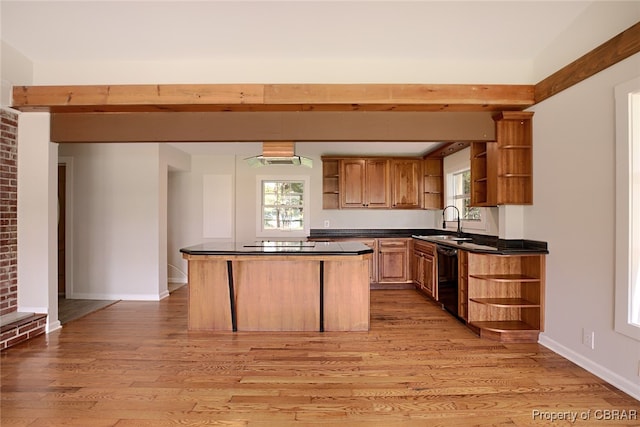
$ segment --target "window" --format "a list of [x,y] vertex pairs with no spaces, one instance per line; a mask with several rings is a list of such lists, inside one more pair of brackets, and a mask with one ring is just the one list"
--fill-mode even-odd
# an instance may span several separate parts
[[640,77],[615,87],[616,112],[616,217],[615,298],[615,330],[640,341]]
[[[487,218],[491,216],[486,208],[470,207],[471,195],[470,148],[465,149],[445,157],[443,163],[443,171],[445,179],[445,206],[454,205],[460,210],[461,224],[463,231],[474,232],[480,232],[487,231],[488,223]],[[457,214],[454,209],[450,208],[446,210],[447,229],[454,230],[457,228]]]
[[309,221],[307,211],[308,178],[303,177],[272,178],[268,177],[258,177],[259,186],[260,208],[258,234],[262,236],[277,236],[285,233],[293,237],[306,236]]
[[[461,220],[468,221],[477,221],[481,220],[480,208],[475,207],[471,207],[471,176],[470,169],[451,174],[452,190],[448,204],[456,206],[460,212]],[[447,219],[452,221],[457,220],[451,211],[450,215]]]

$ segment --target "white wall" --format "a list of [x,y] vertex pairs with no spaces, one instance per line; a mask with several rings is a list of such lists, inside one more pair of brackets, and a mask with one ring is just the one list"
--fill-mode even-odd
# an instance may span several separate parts
[[23,85],[29,85],[33,84],[33,64],[30,60],[4,41],[0,41],[0,81],[1,85],[0,96],[0,105],[9,107],[12,103],[12,86]]
[[[169,186],[169,263],[185,273],[186,265],[179,253],[179,248],[209,241],[252,241],[256,239],[256,226],[257,204],[256,181],[258,175],[305,175],[309,177],[311,195],[309,216],[311,229],[324,228],[324,221],[329,220],[330,229],[351,228],[359,229],[394,228],[431,228],[435,226],[435,211],[415,210],[388,210],[364,209],[324,210],[322,206],[322,163],[319,156],[304,152],[302,143],[296,153],[311,158],[313,162],[313,168],[298,166],[270,166],[259,168],[251,168],[244,159],[250,155],[193,155],[191,165],[191,170],[187,172],[180,171],[170,173]],[[233,176],[234,194],[232,202],[234,215],[232,239],[212,239],[203,237],[203,194],[203,176],[208,174],[221,175],[229,174]],[[245,152],[244,146],[237,149]],[[180,276],[179,272],[173,269],[174,273]]]
[[[158,178],[159,186],[158,211],[159,215],[158,228],[159,244],[157,249],[158,251],[158,295],[162,298],[168,294],[168,285],[170,276],[175,270],[167,268],[170,256],[169,226],[170,216],[169,209],[172,204],[171,195],[169,190],[169,186],[171,171],[180,170],[189,170],[191,166],[191,160],[190,156],[179,150],[166,144],[159,144],[159,161]],[[180,282],[186,282],[186,280],[180,280]]]
[[211,241],[231,241],[235,239],[208,239],[203,237],[203,175],[230,175],[235,177],[235,156],[214,155],[193,155],[191,159],[190,171],[173,171],[169,172],[168,191],[168,260],[170,267],[170,277],[177,280],[187,272],[187,263],[182,258],[179,249],[185,247]]
[[[528,238],[548,241],[550,253],[547,258],[546,319],[546,331],[541,337],[542,343],[640,399],[640,377],[638,373],[640,361],[640,343],[613,330],[614,309],[615,151],[615,135],[614,86],[640,75],[640,53],[535,106],[534,127],[534,205],[525,209],[525,233]],[[595,332],[595,349],[591,350],[582,344],[582,328]]]
[[18,181],[17,210],[18,222],[17,245],[18,311],[23,312],[48,313],[47,331],[59,328],[57,309],[57,158],[58,145],[49,142],[49,125],[50,115],[46,113],[21,114],[18,120]]
[[[640,21],[640,2],[634,1],[617,1],[615,7],[611,7],[611,1],[593,1],[576,20],[544,50],[538,54],[534,61],[534,82],[540,81],[590,51],[594,48]],[[566,58],[571,58],[568,62]]]
[[40,62],[36,64],[33,85],[126,84],[239,83],[378,83],[505,84],[527,84],[533,82],[532,61],[524,59],[497,61],[467,60],[433,60],[397,58],[393,61],[381,60],[327,58],[319,60],[310,58],[294,59],[273,59],[267,58],[245,59],[225,58],[218,60],[204,59],[200,60],[162,61],[82,61]]
[[73,158],[73,199],[74,235],[73,250],[73,283],[70,298],[149,300],[157,300],[166,295],[166,263],[160,261],[166,252],[166,243],[161,242],[162,200],[161,188],[159,150],[159,144],[63,144],[60,148],[60,155]]

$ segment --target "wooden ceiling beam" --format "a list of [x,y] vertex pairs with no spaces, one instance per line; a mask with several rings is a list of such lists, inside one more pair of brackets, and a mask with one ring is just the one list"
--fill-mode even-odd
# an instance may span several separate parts
[[383,84],[169,84],[165,85],[94,85],[62,86],[18,86],[13,89],[13,108],[23,111],[47,111],[57,113],[116,112],[202,112],[225,111],[245,112],[250,111],[435,111],[468,112],[522,110],[533,104],[534,96],[534,85]]
[[640,21],[632,26],[546,78],[535,85],[535,103],[541,102],[613,65],[635,54],[640,52]]
[[51,113],[51,141],[62,143],[107,142],[200,142],[285,141],[391,141],[436,141],[440,142],[459,141],[495,141],[495,126],[491,113],[479,112],[437,112],[425,114],[418,112],[407,112],[399,114],[394,112],[319,112],[304,114],[289,112],[257,112],[247,113],[225,112],[148,112],[144,113]]

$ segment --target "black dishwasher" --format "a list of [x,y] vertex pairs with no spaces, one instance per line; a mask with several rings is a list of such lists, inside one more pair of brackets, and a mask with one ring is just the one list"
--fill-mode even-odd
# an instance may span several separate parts
[[458,258],[457,249],[442,245],[437,245],[437,274],[438,300],[446,310],[458,318]]

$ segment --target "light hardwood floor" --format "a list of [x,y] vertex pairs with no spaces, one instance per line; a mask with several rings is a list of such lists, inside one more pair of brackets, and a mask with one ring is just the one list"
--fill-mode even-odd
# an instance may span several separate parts
[[[538,344],[502,344],[480,339],[430,301],[411,290],[376,290],[371,292],[371,332],[336,333],[188,333],[186,326],[186,286],[159,302],[120,302],[68,324],[62,329],[1,352],[1,426],[162,426],[185,425],[272,426],[327,424],[350,426],[423,426],[640,425],[640,419],[604,422],[595,418],[596,410],[640,410],[639,402]],[[535,411],[555,413],[591,411],[589,421],[552,422],[534,419]]]
[[58,318],[61,324],[64,325],[71,321],[79,319],[89,314],[104,308],[117,302],[116,300],[96,300],[74,299],[59,298],[58,299]]

